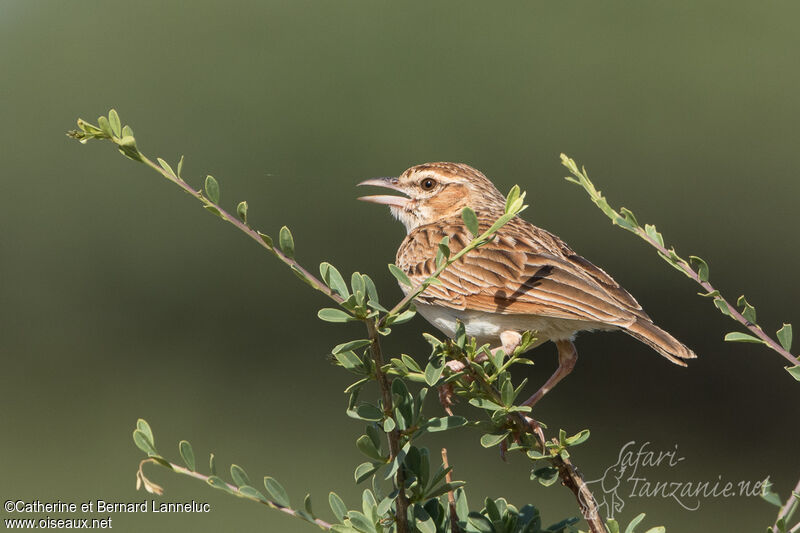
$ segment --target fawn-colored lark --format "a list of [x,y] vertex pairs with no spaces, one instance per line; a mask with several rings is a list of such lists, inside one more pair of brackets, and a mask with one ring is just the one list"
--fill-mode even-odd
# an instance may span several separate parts
[[[430,286],[414,300],[418,312],[447,336],[454,336],[458,320],[462,322],[468,335],[510,353],[519,345],[522,332],[533,331],[537,339],[533,347],[549,340],[557,345],[559,367],[541,388],[523,404],[532,406],[574,368],[578,353],[572,341],[579,330],[621,330],[645,343],[672,362],[684,366],[683,360],[696,357],[692,351],[668,333],[655,325],[636,300],[609,275],[576,253],[558,237],[516,216],[498,231],[492,241],[467,254],[444,270],[440,277],[442,284]],[[471,238],[461,218],[462,209],[469,206],[477,215],[481,233],[504,213],[505,198],[481,172],[465,164],[438,162],[411,167],[398,177],[368,179],[358,184],[390,188],[406,196],[382,195],[360,197],[365,201],[388,205],[392,214],[406,226],[407,234],[397,252],[396,263],[417,286],[436,270],[435,258],[440,240],[448,235],[451,251],[456,253],[470,242]],[[410,288],[400,285],[406,293]]]

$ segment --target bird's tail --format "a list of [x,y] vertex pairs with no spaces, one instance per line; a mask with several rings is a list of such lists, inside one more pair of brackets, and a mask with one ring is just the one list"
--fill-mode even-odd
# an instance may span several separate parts
[[696,358],[695,353],[667,332],[657,326],[645,318],[638,318],[633,324],[624,329],[625,332],[642,342],[648,345],[675,364],[686,366],[686,363],[681,359],[689,359]]

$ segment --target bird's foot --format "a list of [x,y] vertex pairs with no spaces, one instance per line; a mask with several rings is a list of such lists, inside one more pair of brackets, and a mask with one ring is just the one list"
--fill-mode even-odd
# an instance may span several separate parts
[[454,399],[455,397],[454,392],[454,388],[452,383],[448,383],[439,387],[438,390],[439,400],[445,411],[449,416],[453,416],[452,406],[455,404]]
[[524,416],[523,419],[530,429],[531,433],[535,434],[538,438],[539,442],[544,443],[545,439],[542,427],[536,420],[528,416]]

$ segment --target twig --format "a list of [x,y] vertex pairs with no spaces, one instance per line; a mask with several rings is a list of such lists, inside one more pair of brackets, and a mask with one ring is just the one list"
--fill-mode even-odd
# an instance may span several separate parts
[[[451,533],[461,533],[456,508],[454,492],[451,488],[447,493],[450,512]],[[447,448],[441,448],[441,454],[443,466],[446,471],[449,467],[447,452]],[[445,480],[448,484],[452,483],[452,470],[446,473]]]
[[585,168],[579,168],[574,160],[561,153],[562,164],[574,175],[565,179],[583,187],[595,204],[611,219],[613,223],[637,235],[658,250],[660,256],[666,261],[692,279],[707,291],[704,296],[709,296],[714,298],[720,306],[724,306],[727,312],[723,312],[738,322],[771,349],[778,353],[794,366],[800,365],[800,360],[768,335],[757,325],[748,320],[707,281],[707,264],[698,258],[691,257],[700,261],[705,271],[703,275],[698,271],[694,270],[689,262],[677,255],[674,248],[667,249],[663,242],[663,237],[656,230],[654,226],[645,225],[643,229],[631,211],[625,208],[621,208],[619,213],[611,207],[606,199],[588,178]]
[[[595,499],[577,468],[572,463],[569,458],[564,458],[560,455],[546,457],[557,471],[563,485],[572,491],[577,501],[583,517],[588,524],[592,533],[607,533]],[[542,453],[547,453],[546,442],[543,431],[537,423],[520,413],[512,413],[512,421],[518,434],[526,433],[534,435]],[[485,392],[490,396],[495,403],[502,405],[503,401],[500,392],[480,374],[473,369],[469,361],[464,361],[468,372],[473,380],[480,384]]]
[[218,211],[222,219],[232,224],[247,235],[261,246],[271,252],[280,260],[291,268],[295,269],[301,273],[314,284],[314,288],[338,303],[345,301],[324,283],[310,273],[295,260],[289,257],[278,248],[270,245],[262,238],[261,234],[223,209],[218,203],[212,201],[193,188],[177,174],[171,175],[139,151],[140,161],[152,168],[164,177],[177,185],[187,193],[201,200],[204,204],[212,206]]
[[[149,463],[159,464],[163,466],[167,466],[177,473],[198,479],[203,481],[210,485],[210,478],[213,476],[207,476],[203,474],[178,465],[161,458],[159,461],[153,458],[149,458],[141,461],[137,476],[141,476],[151,487],[155,487],[157,491],[161,487],[155,486],[144,477],[142,470],[144,464]],[[229,491],[237,496],[257,502],[285,513],[291,516],[308,521],[310,517],[304,517],[297,511],[289,507],[283,506],[275,502],[259,498],[252,495],[241,492],[240,488],[232,484],[222,481]],[[330,530],[333,525],[320,519],[313,519],[313,523],[325,530]]]
[[[391,417],[393,410],[391,387],[391,380],[382,369],[384,365],[384,361],[379,337],[377,321],[368,318],[365,322],[371,343],[371,351],[375,364],[376,379],[381,391],[384,412]],[[409,533],[408,518],[408,501],[405,491],[405,477],[402,465],[397,470],[395,479],[398,495],[396,501],[396,515],[397,533]],[[400,451],[400,430],[395,428],[387,435],[390,451],[390,462],[396,458]]]

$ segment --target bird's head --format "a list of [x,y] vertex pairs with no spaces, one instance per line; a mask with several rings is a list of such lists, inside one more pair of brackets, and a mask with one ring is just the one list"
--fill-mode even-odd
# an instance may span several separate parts
[[392,214],[405,225],[408,233],[419,226],[433,223],[439,220],[458,215],[464,207],[469,207],[476,211],[487,211],[499,217],[504,211],[505,198],[489,180],[479,171],[465,164],[458,163],[438,162],[419,165],[410,168],[397,177],[372,178],[357,184],[383,187],[400,192],[406,196],[386,195],[363,196],[359,200],[388,205]]

